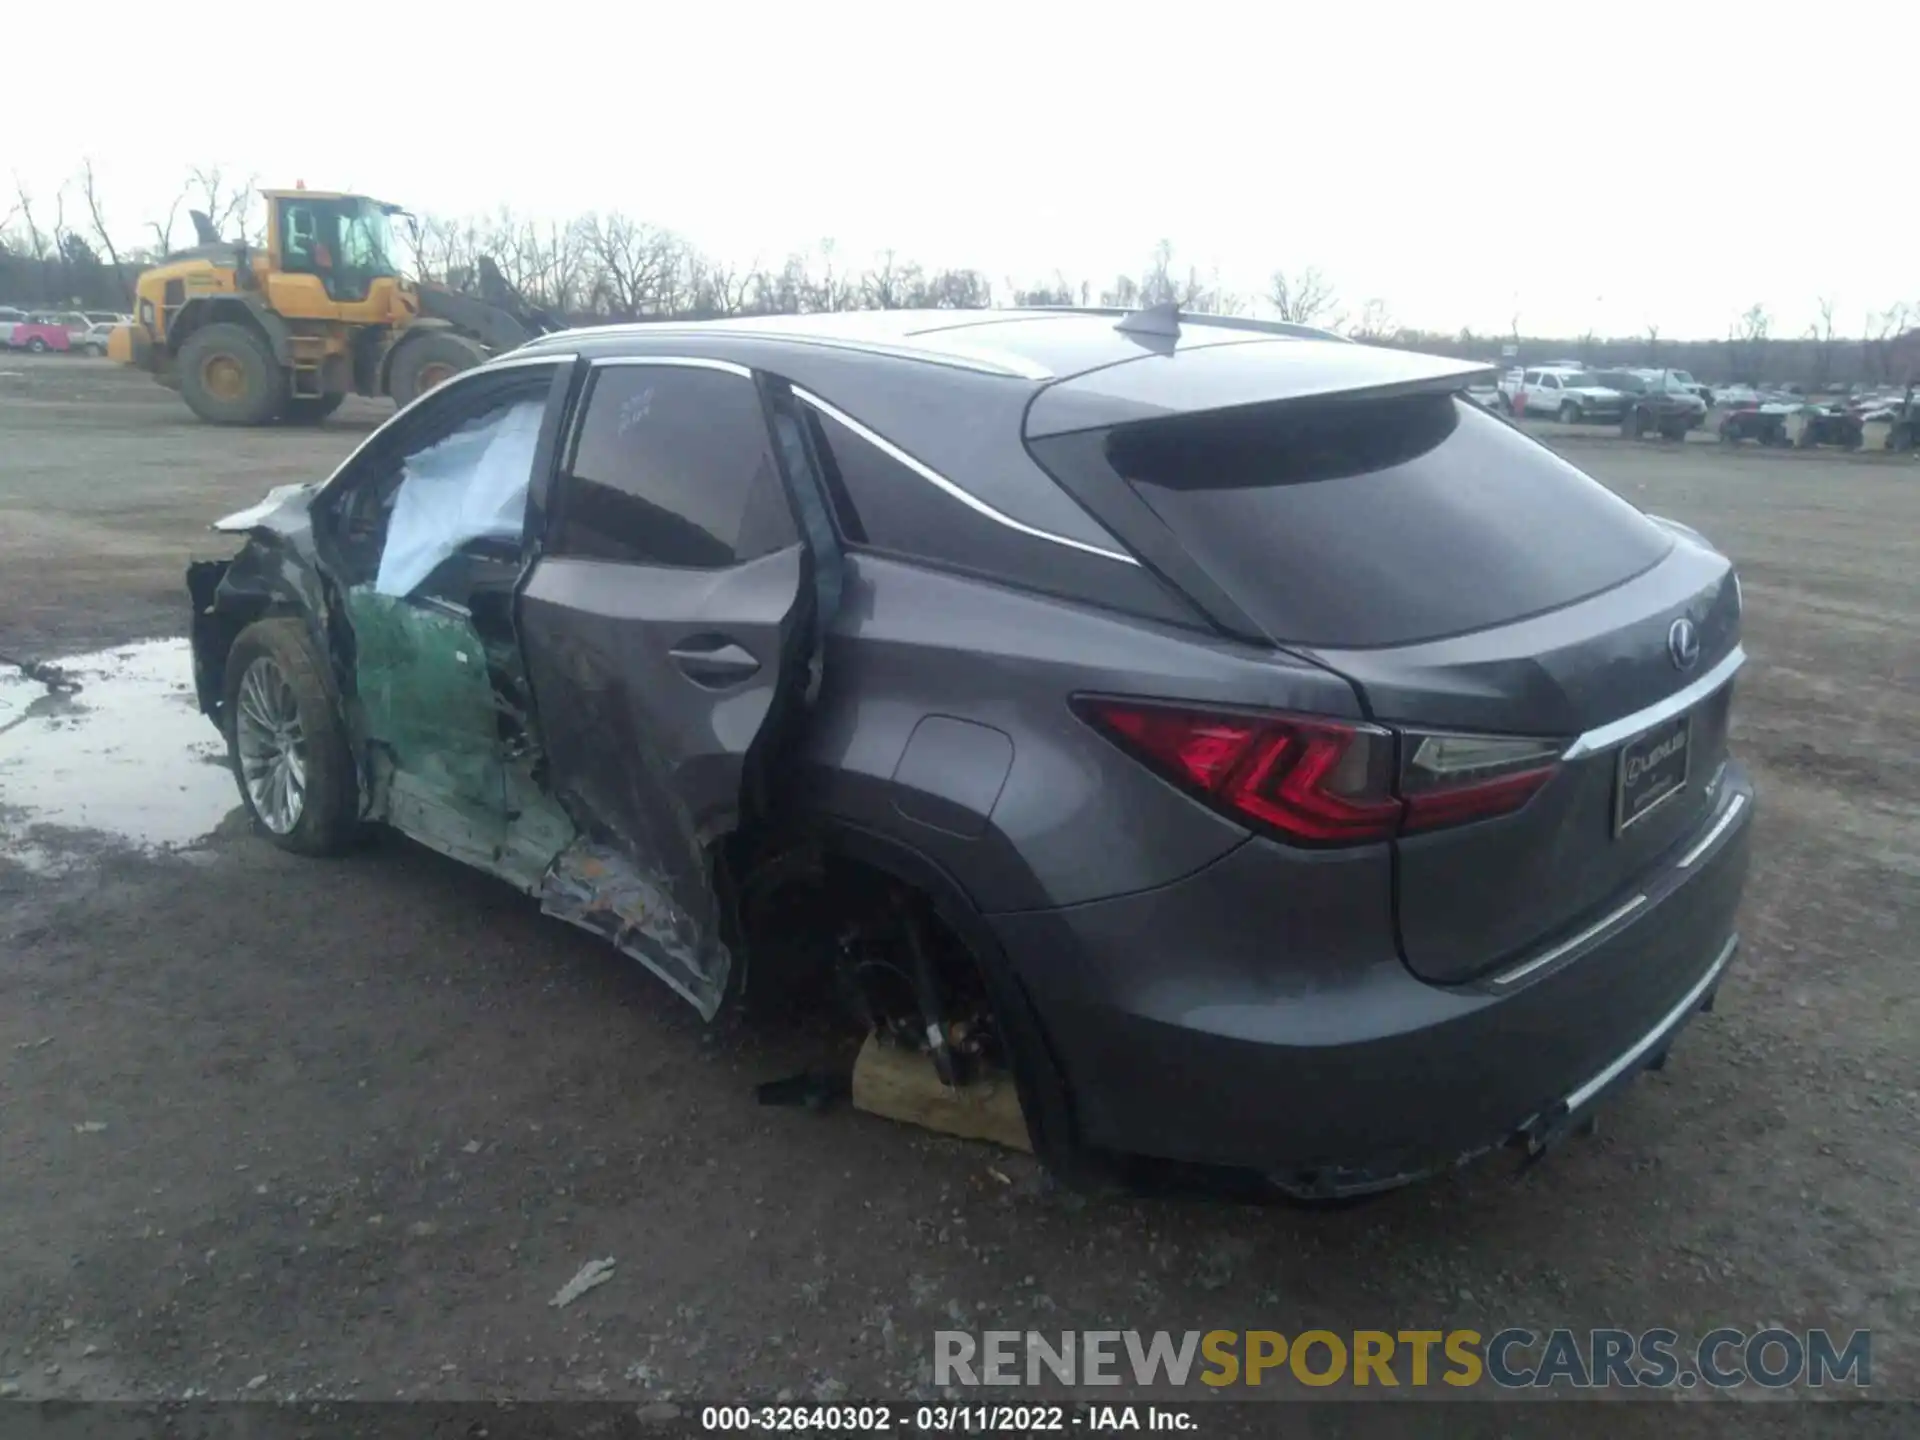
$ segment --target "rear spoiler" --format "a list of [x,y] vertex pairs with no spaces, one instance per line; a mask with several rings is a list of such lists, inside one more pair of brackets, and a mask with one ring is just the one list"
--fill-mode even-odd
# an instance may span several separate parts
[[1030,439],[1248,405],[1331,399],[1379,399],[1415,393],[1452,393],[1495,375],[1497,367],[1487,363],[1356,344],[1327,344],[1277,337],[1141,356],[1051,384],[1038,393],[1028,411],[1024,435]]

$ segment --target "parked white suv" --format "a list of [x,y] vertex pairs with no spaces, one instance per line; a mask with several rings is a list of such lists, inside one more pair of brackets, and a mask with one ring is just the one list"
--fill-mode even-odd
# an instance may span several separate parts
[[1520,415],[1549,415],[1565,423],[1618,422],[1627,410],[1628,397],[1599,383],[1582,370],[1536,367],[1506,372],[1499,387],[1509,413]]

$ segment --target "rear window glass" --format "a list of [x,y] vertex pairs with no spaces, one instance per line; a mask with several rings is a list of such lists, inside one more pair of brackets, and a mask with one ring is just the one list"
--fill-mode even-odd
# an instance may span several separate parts
[[1557,608],[1611,587],[1651,567],[1670,549],[1671,539],[1627,502],[1498,419],[1448,394],[1300,407],[1251,407],[1118,427],[1106,436],[1106,457],[1199,562],[1255,620],[1278,639],[1316,645],[1361,647],[1404,644],[1482,629]]

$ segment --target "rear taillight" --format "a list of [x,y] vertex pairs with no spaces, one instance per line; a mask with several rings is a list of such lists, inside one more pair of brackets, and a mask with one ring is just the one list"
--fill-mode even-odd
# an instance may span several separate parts
[[1398,786],[1406,807],[1404,831],[1428,830],[1509,813],[1522,807],[1557,772],[1561,747],[1559,742],[1523,738],[1409,733],[1404,737],[1409,749]]
[[[1082,696],[1074,708],[1098,729],[1170,780],[1240,818],[1250,820],[1296,843],[1331,845],[1360,843],[1487,818],[1520,809],[1557,769],[1558,748],[1553,742],[1395,732],[1377,727],[1324,718],[1206,710],[1134,700]],[[1396,774],[1395,755],[1403,745],[1409,758]]]

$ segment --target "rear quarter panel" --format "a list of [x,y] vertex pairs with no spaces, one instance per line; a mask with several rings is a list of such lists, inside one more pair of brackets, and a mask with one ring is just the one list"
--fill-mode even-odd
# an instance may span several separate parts
[[[1104,693],[1359,716],[1352,687],[1323,669],[1279,654],[886,558],[851,554],[846,598],[829,644],[817,713],[805,732],[801,760],[805,807],[813,814],[883,835],[917,851],[951,874],[984,913],[1063,906],[1159,886],[1192,873],[1244,842],[1249,832],[1170,786],[1094,732],[1068,708],[1074,693]],[[933,756],[982,769],[979,775],[943,774],[920,763],[928,732],[914,736],[930,716],[964,723],[935,727]],[[991,806],[982,824],[969,823],[960,812]],[[901,767],[912,740],[915,761]]]

